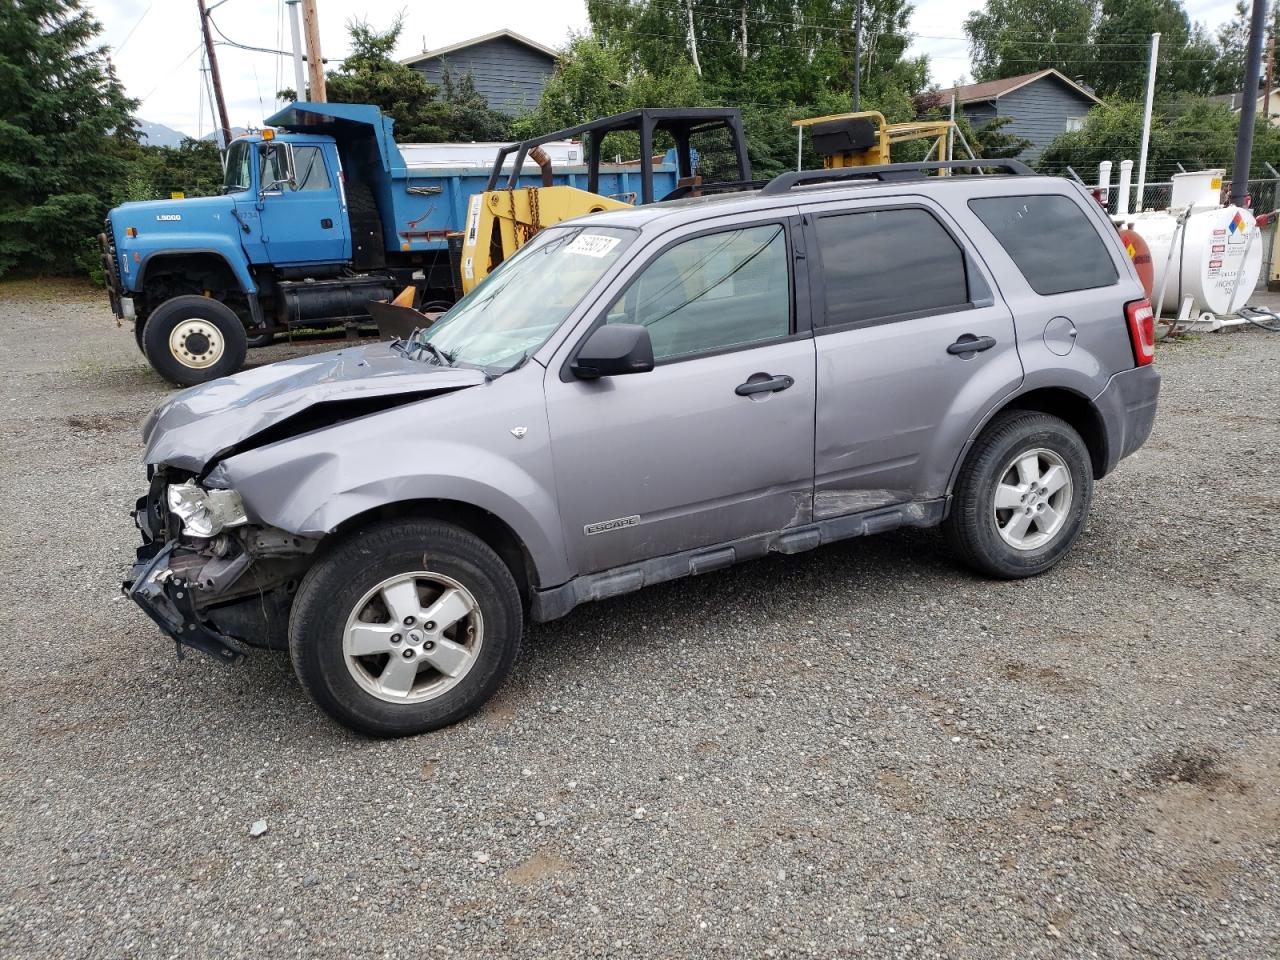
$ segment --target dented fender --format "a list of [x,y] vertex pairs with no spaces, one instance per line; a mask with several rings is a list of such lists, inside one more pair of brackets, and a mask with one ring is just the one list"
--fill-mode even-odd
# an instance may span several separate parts
[[540,383],[542,368],[534,364],[483,385],[484,403],[476,403],[466,390],[439,395],[424,403],[406,405],[236,453],[221,461],[208,477],[209,484],[237,490],[252,520],[312,539],[326,536],[350,519],[377,508],[423,500],[453,500],[485,510],[507,524],[526,547],[540,584],[555,585],[570,577],[560,525],[547,423]]

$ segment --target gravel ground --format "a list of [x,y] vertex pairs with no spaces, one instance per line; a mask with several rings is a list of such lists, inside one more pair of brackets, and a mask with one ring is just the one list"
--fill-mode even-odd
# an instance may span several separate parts
[[[137,424],[166,392],[96,295],[75,286],[0,285],[0,620],[7,667],[0,680],[0,957],[141,957],[1093,957],[1267,958],[1280,954],[1280,606],[1279,336],[1251,330],[1162,346],[1163,405],[1152,441],[1099,487],[1089,530],[1059,570],[1027,583],[984,582],[955,567],[934,532],[904,532],[760,562],[594,605],[531,632],[510,682],[476,718],[446,731],[396,743],[361,740],[328,722],[305,700],[284,657],[263,653],[230,671],[194,654],[183,660],[117,588],[137,538],[127,513],[143,485]],[[254,360],[300,353],[278,345]]]

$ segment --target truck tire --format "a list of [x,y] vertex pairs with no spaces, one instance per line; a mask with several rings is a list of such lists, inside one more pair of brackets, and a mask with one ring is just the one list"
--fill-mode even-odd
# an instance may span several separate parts
[[183,386],[192,386],[234,373],[242,367],[247,353],[246,333],[243,323],[234,311],[218,301],[198,295],[182,295],[163,302],[147,318],[142,339],[145,354],[155,370],[168,381]]
[[320,558],[300,583],[290,617],[289,646],[296,675],[311,699],[332,718],[357,732],[376,737],[408,736],[443,727],[466,718],[489,699],[509,673],[517,657],[523,626],[522,604],[515,581],[503,560],[478,537],[454,525],[432,520],[395,520],[375,523],[352,534]]
[[386,265],[386,253],[380,213],[374,196],[368,185],[358,180],[346,184],[346,195],[352,242],[352,267],[357,270],[380,269]]
[[954,491],[951,512],[942,526],[953,551],[965,564],[986,575],[1002,579],[1025,578],[1048,571],[1062,559],[1083,529],[1092,498],[1093,482],[1092,460],[1080,435],[1061,418],[1033,411],[1012,411],[996,418],[978,437],[963,464]]
[[252,329],[254,330],[246,332],[246,344],[249,349],[255,349],[272,345],[279,330],[277,326],[271,325]]

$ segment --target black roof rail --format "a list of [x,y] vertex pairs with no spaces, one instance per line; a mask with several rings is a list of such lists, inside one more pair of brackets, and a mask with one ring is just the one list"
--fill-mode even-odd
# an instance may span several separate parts
[[686,184],[678,187],[660,198],[661,202],[676,200],[695,195],[701,196],[720,193],[758,190],[764,187],[769,181],[761,180],[741,180],[743,181],[711,182],[704,184]]
[[774,195],[786,193],[797,185],[855,179],[872,179],[882,181],[911,178],[916,174],[934,170],[949,170],[966,168],[999,170],[1005,173],[1021,176],[1036,175],[1034,171],[1021,161],[1010,159],[978,159],[968,160],[915,162],[855,167],[817,169],[786,172],[775,177],[767,183],[761,191],[762,195]]

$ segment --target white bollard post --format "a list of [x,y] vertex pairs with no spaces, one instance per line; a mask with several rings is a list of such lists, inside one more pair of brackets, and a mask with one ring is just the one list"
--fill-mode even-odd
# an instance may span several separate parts
[[1111,178],[1113,163],[1109,160],[1104,160],[1099,165],[1099,180],[1098,184],[1100,191],[1100,197],[1105,210],[1110,210],[1110,200]]
[[1134,161],[1126,159],[1121,162],[1118,186],[1119,195],[1116,208],[1116,216],[1121,217],[1127,216],[1129,212],[1130,193]]

